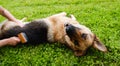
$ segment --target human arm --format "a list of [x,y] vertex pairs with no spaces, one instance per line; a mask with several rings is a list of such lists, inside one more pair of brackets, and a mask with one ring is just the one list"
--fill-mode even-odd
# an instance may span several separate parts
[[11,37],[9,38],[8,38],[0,40],[0,47],[7,46],[5,45],[10,45],[14,46],[20,42],[20,39],[17,37]]
[[21,22],[24,20],[19,20],[14,17],[9,11],[1,6],[0,7],[0,15],[4,16],[6,18],[10,21],[12,21],[16,23],[22,27],[25,25]]

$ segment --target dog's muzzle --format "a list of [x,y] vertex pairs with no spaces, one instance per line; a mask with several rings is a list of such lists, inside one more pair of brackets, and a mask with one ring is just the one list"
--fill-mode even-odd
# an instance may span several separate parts
[[67,24],[65,25],[66,29],[65,29],[67,34],[69,37],[74,35],[75,34],[76,34],[75,28],[76,29],[72,24]]
[[66,30],[66,32],[72,31],[73,26],[70,24],[65,24]]

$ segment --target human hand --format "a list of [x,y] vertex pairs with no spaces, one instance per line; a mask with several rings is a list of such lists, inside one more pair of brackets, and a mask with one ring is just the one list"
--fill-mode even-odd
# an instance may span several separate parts
[[11,37],[7,39],[7,43],[10,45],[14,46],[20,42],[20,39],[17,37]]

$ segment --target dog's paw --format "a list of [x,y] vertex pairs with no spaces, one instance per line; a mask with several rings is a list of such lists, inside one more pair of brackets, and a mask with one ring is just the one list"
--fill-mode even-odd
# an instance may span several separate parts
[[60,15],[65,16],[68,14],[65,12],[61,12]]
[[75,16],[71,14],[70,17],[72,20],[76,20]]

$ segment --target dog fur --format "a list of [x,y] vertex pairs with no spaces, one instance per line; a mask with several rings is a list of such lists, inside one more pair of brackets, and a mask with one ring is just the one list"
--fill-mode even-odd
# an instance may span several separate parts
[[11,21],[10,23],[10,21],[6,21],[1,27],[0,39],[8,38],[9,37],[14,36],[18,36],[16,35],[22,32],[26,33],[26,34],[28,38],[28,42],[26,43],[35,44],[37,43],[40,44],[38,43],[51,42],[49,43],[54,42],[59,42],[63,44],[65,44],[71,48],[74,52],[75,55],[77,56],[81,56],[85,54],[87,49],[92,46],[93,47],[101,51],[106,52],[107,50],[106,48],[99,40],[95,35],[95,34],[92,33],[90,29],[80,24],[79,23],[73,15],[72,15],[69,17],[67,17],[65,12],[61,12],[63,13],[56,14],[46,18],[35,20],[29,23],[25,24],[25,26],[23,27],[18,26],[18,25]]

